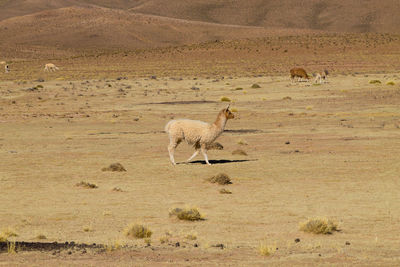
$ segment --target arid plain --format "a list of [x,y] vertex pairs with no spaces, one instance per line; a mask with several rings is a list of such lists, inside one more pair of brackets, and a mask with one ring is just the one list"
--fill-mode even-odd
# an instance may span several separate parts
[[[73,31],[59,32],[65,37],[73,37],[71,43],[51,32],[49,46],[38,41],[24,42],[33,32],[27,28],[33,11],[19,10],[21,17],[0,20],[1,58],[10,65],[11,73],[0,72],[0,233],[9,232],[8,245],[18,242],[86,244],[87,248],[76,247],[26,250],[21,247],[0,247],[0,265],[89,265],[103,266],[204,265],[259,266],[326,265],[399,266],[400,184],[399,180],[400,128],[400,36],[395,34],[347,32],[335,33],[316,28],[291,29],[227,25],[218,12],[206,23],[180,21],[176,14],[164,14],[152,6],[153,15],[171,17],[176,19],[139,17],[139,22],[145,26],[133,43],[126,43],[130,38],[117,39],[119,32],[107,31],[95,36],[77,37]],[[167,152],[168,138],[163,126],[172,118],[186,118],[214,122],[216,114],[229,103],[235,115],[217,141],[224,146],[224,150],[209,150],[210,167],[206,165],[201,154],[190,164],[183,163],[193,152],[193,148],[183,143],[176,149],[175,160],[180,163],[172,167]],[[300,222],[317,217],[325,217],[337,222],[339,230],[327,235],[305,233],[299,229]],[[330,73],[327,83],[290,82],[289,69],[295,66],[302,66],[310,73],[327,69]],[[189,223],[169,216],[169,210],[175,208],[196,207],[205,219]],[[153,233],[150,239],[130,239],[123,232],[130,223],[144,223]],[[144,38],[142,34],[170,23],[169,30],[180,32],[186,39],[179,43],[180,35],[165,34],[177,38],[164,43],[156,32]],[[58,16],[69,16],[70,9],[59,5],[56,10],[32,15],[39,21]],[[110,19],[130,21],[132,15],[122,11],[94,9]],[[230,175],[233,184],[220,186],[205,180],[219,173]],[[101,169],[117,162],[124,166],[126,172],[109,172]],[[55,63],[61,69],[49,73],[43,71],[44,63]],[[98,188],[84,188],[76,185],[82,181],[95,184]],[[269,255],[260,255],[260,245],[268,245]],[[236,155],[235,150],[243,150],[248,155]],[[96,40],[101,40],[101,47],[95,48]],[[221,194],[220,189],[225,189],[232,194]],[[16,10],[10,3],[7,10]],[[98,29],[108,29],[101,23]],[[71,21],[80,22],[72,15]],[[48,29],[35,34],[45,34]]]

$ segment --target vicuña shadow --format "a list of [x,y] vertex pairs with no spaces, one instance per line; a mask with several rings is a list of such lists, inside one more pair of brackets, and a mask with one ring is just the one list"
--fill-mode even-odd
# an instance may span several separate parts
[[[253,161],[257,161],[257,159],[253,159],[245,160],[247,159],[241,160],[230,160],[222,159],[220,160],[210,160],[208,161],[212,164],[222,164],[233,163],[244,162]],[[194,161],[188,162],[182,162],[176,164],[205,164],[207,163],[203,160],[198,160]]]

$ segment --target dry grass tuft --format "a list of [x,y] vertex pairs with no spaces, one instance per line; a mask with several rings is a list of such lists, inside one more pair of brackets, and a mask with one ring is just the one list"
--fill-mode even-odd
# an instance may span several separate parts
[[317,234],[332,234],[334,231],[338,231],[338,227],[337,223],[330,220],[326,218],[311,218],[304,222],[300,223],[300,230],[306,232]]
[[235,113],[239,111],[235,108],[231,108],[231,110],[230,108],[231,112],[234,112]]
[[286,96],[281,99],[285,100],[291,100],[293,99],[289,96]]
[[390,81],[385,84],[387,85],[393,86],[396,84],[392,81]]
[[214,142],[214,143],[207,145],[207,150],[223,150],[224,146],[223,148],[223,145],[217,142]]
[[118,187],[114,187],[112,190],[112,191],[117,192],[124,192],[122,189]]
[[175,208],[169,211],[169,213],[170,216],[175,216],[179,219],[182,220],[193,221],[204,220],[203,216],[200,213],[197,208],[183,208],[185,209],[179,208]]
[[223,102],[231,102],[231,99],[227,97],[221,97],[220,101]]
[[269,256],[275,253],[277,249],[277,246],[275,245],[268,245],[266,241],[265,241],[259,244],[258,251],[260,255],[265,256]]
[[261,88],[261,86],[257,84],[254,84],[250,87],[256,89],[258,88]]
[[36,239],[43,240],[48,238],[43,234],[38,234],[36,237]]
[[248,143],[244,140],[242,139],[238,141],[237,144],[242,145],[248,145]]
[[372,84],[381,84],[381,81],[379,80],[370,80],[369,83]]
[[139,224],[135,223],[128,226],[125,230],[125,235],[130,238],[135,238],[139,239],[144,238],[150,238],[152,234],[152,231],[147,227],[141,224]]
[[218,193],[223,194],[232,194],[232,192],[226,189],[222,189],[218,191],[220,192]]
[[118,163],[114,163],[112,164],[108,167],[102,168],[102,171],[111,171],[124,172],[127,170],[121,165],[123,164]]
[[221,185],[232,184],[230,177],[226,174],[224,173],[220,173],[207,179],[207,181],[211,182],[212,183],[217,183]]
[[17,237],[18,235],[15,231],[10,228],[3,230],[0,232],[0,242],[7,242],[8,240],[8,238],[13,237]]
[[242,155],[247,156],[248,155],[244,150],[240,149],[237,149],[233,151],[232,154],[233,155]]
[[311,106],[307,106],[306,109],[307,110],[312,110],[313,108],[313,106],[309,105]]
[[76,184],[77,187],[81,187],[89,189],[94,189],[99,187],[95,184],[90,183],[82,181]]

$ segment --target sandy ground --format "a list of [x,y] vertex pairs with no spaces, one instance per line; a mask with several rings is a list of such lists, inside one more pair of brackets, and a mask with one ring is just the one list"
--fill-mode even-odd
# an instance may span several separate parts
[[[400,184],[399,180],[400,124],[400,73],[330,76],[329,83],[317,86],[306,83],[292,84],[287,77],[262,77],[188,78],[144,78],[121,80],[50,80],[43,82],[0,82],[0,229],[11,229],[19,235],[9,240],[29,241],[98,243],[110,246],[119,244],[127,247],[100,253],[93,251],[84,254],[76,251],[38,252],[0,253],[0,265],[113,265],[226,265],[249,266],[269,264],[278,265],[399,265]],[[212,166],[205,165],[200,155],[190,164],[170,165],[167,151],[168,137],[163,131],[165,125],[171,118],[188,118],[214,122],[217,112],[228,104],[219,100],[224,96],[231,98],[236,118],[227,124],[226,131],[217,141],[224,145],[224,151],[208,151]],[[338,221],[340,230],[331,235],[316,235],[299,231],[299,223],[309,218],[321,216]],[[123,235],[124,228],[133,221],[147,224],[153,232],[150,247],[141,240],[130,240]],[[182,222],[168,216],[168,210],[175,207],[197,207],[207,220],[196,222]],[[222,171],[232,178],[233,184],[224,186],[207,183],[205,179]],[[183,143],[177,149],[176,160],[181,163],[192,154],[192,148]],[[271,256],[261,256],[257,250],[261,242],[278,248]],[[102,172],[102,168],[119,161],[127,172]],[[98,189],[86,189],[74,186],[81,181],[96,183]],[[249,156],[231,155],[234,149],[245,150]],[[221,187],[230,190],[232,194],[219,194]],[[189,233],[197,237],[194,241],[187,239]],[[381,84],[369,84],[374,79],[381,80]],[[47,240],[37,240],[39,234],[45,235]],[[161,238],[169,238],[167,243],[161,244]],[[262,88],[250,88],[255,82]],[[123,192],[112,191],[116,187],[122,188]],[[39,84],[44,87],[28,91]],[[391,80],[396,85],[385,85]]]

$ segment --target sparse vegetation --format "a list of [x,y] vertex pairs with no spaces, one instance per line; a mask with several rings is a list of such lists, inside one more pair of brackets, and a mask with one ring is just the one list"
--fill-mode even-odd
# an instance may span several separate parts
[[390,81],[385,84],[387,85],[393,86],[396,84],[392,81]]
[[102,168],[102,171],[107,171],[120,172],[124,172],[127,170],[121,165],[123,164],[118,163],[114,163],[112,164],[108,167],[106,167]]
[[313,108],[313,106],[308,106],[307,105],[306,110],[312,110]]
[[190,233],[188,234],[184,237],[188,240],[197,240],[197,234],[193,233]]
[[257,84],[254,84],[250,87],[254,89],[261,88],[261,86]]
[[232,194],[232,192],[228,190],[223,188],[224,189],[219,190],[219,193],[222,194]]
[[119,187],[114,187],[112,190],[112,191],[117,192],[123,192],[123,190]]
[[219,174],[212,176],[206,180],[212,183],[217,183],[221,185],[232,184],[230,177],[227,174],[223,173],[219,173]]
[[130,238],[134,238],[138,239],[147,238],[151,237],[152,233],[152,231],[147,227],[141,224],[134,223],[134,224],[129,225],[125,230],[125,235]]
[[6,229],[1,231],[0,234],[0,242],[7,242],[8,240],[8,238],[13,237],[17,237],[18,235],[15,231],[10,228],[8,228]]
[[381,84],[381,81],[379,80],[370,80],[369,83],[372,84]]
[[248,143],[244,140],[242,139],[237,142],[239,145],[248,145]]
[[36,239],[43,240],[48,238],[43,234],[38,234],[36,237]]
[[248,155],[244,150],[240,149],[237,149],[233,151],[232,154],[233,155],[240,155],[247,156]]
[[8,242],[7,245],[7,253],[10,254],[15,254],[16,252],[16,243],[14,242]]
[[281,99],[285,100],[291,100],[293,99],[289,96],[286,96]]
[[258,248],[258,251],[260,255],[265,256],[269,256],[275,253],[277,249],[277,246],[275,245],[269,245],[266,241],[262,241],[264,242],[261,242]]
[[337,223],[329,219],[325,218],[311,218],[304,222],[300,223],[300,230],[305,232],[317,234],[331,234],[335,231],[338,231],[338,227]]
[[231,108],[231,112],[235,112],[235,113],[239,111],[235,108]]
[[89,189],[94,189],[99,187],[95,184],[83,181],[80,182],[76,184],[77,187],[81,187]]
[[223,102],[231,102],[231,99],[227,97],[223,96],[225,97],[221,97],[220,101]]
[[201,214],[198,210],[197,208],[174,208],[170,210],[169,215],[172,216],[176,216],[178,219],[182,220],[193,221],[204,220],[203,216]]

